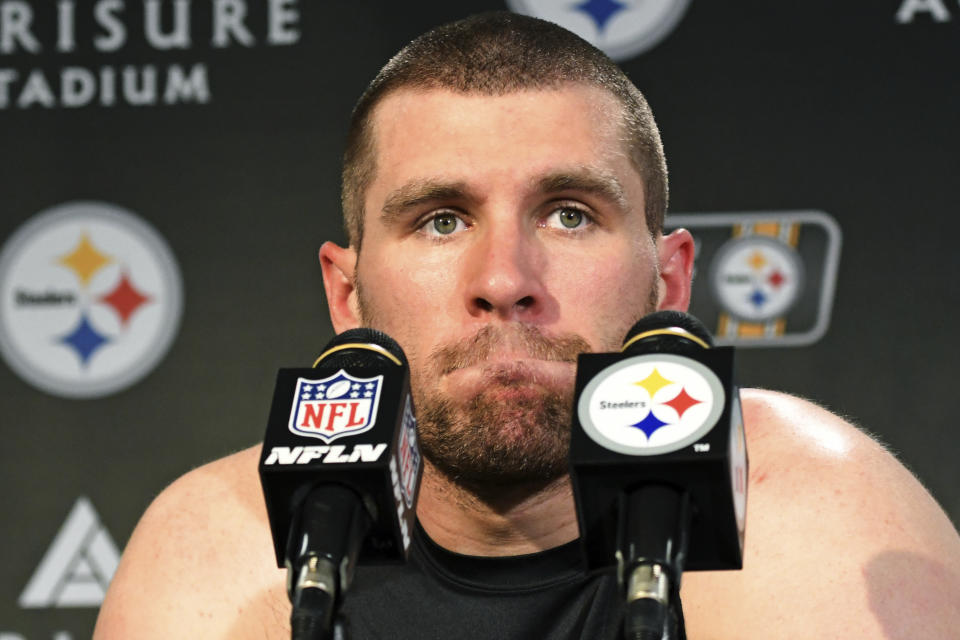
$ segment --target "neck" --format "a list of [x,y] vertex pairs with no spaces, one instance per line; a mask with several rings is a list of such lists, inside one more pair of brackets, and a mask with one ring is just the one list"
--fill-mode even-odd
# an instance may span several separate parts
[[569,476],[565,476],[551,482],[505,488],[497,491],[469,488],[455,482],[426,462],[419,497],[417,512],[421,525],[433,541],[451,551],[467,555],[488,556],[504,556],[528,554],[552,548],[575,539],[579,534]]

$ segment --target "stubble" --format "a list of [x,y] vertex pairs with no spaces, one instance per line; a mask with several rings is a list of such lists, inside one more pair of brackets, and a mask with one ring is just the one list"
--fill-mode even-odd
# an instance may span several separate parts
[[[486,325],[471,337],[436,346],[420,364],[416,358],[411,359],[411,388],[416,409],[420,445],[426,459],[452,481],[478,495],[495,495],[504,488],[522,486],[545,486],[567,473],[574,386],[573,377],[559,388],[545,380],[532,362],[537,360],[576,363],[577,355],[594,350],[585,338],[575,333],[547,337],[535,325],[516,323]],[[456,402],[439,390],[439,381],[446,375],[467,367],[479,367],[484,386],[466,401]],[[362,323],[373,328],[382,328],[383,323],[364,296],[358,278],[355,282]],[[506,344],[528,356],[523,363],[488,363],[487,359]],[[656,286],[647,294],[647,303],[634,320],[655,310],[657,303]],[[616,344],[597,345],[602,349],[615,349]]]

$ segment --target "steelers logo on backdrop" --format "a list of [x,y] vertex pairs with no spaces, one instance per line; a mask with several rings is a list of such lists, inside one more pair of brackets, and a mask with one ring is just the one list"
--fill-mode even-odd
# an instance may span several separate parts
[[782,211],[670,214],[665,223],[665,232],[685,227],[693,235],[696,247],[695,270],[701,276],[693,280],[690,312],[704,320],[718,344],[745,347],[793,347],[809,345],[820,339],[827,331],[834,299],[842,241],[842,231],[831,215],[818,210],[786,210]]
[[508,0],[507,5],[515,12],[551,21],[575,33],[603,51],[613,59],[619,61],[626,60],[652,48],[672,32],[682,18],[689,4],[689,0],[571,0],[567,2],[558,2],[554,0]]
[[100,202],[77,201],[59,205],[35,215],[9,238],[0,252],[0,351],[10,367],[25,380],[46,392],[65,397],[99,397],[124,389],[148,374],[166,354],[178,329],[182,306],[181,278],[174,256],[162,237],[139,217],[117,206]]
[[721,415],[725,401],[723,386],[715,374],[699,362],[668,354],[652,354],[628,358],[605,369],[587,384],[578,402],[578,415],[583,428],[590,438],[605,448],[628,455],[656,455],[678,450],[699,441],[711,430]]
[[713,294],[719,305],[734,317],[751,322],[760,322],[786,315],[799,298],[803,283],[803,264],[793,248],[773,237],[753,235],[730,240],[717,253],[711,270]]

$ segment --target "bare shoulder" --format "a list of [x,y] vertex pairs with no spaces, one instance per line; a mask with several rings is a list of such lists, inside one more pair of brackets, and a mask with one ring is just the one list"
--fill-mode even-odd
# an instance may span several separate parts
[[95,639],[191,637],[223,638],[270,637],[269,628],[289,635],[287,620],[289,615],[284,588],[285,573],[276,567],[264,503],[257,474],[260,445],[255,446],[200,467],[177,479],[154,500],[134,530],[102,607],[95,632]]
[[[946,515],[916,478],[882,445],[862,430],[839,416],[807,400],[781,393],[759,390],[744,390],[741,397],[751,459],[750,488],[760,501],[770,497],[778,500],[776,513],[789,513],[791,505],[781,503],[787,497],[803,502],[805,494],[817,500],[818,512],[842,520],[866,518],[888,523],[889,527],[871,531],[873,539],[898,540],[902,543],[927,544],[943,549],[959,550],[960,539]],[[757,516],[766,519],[772,515],[764,513]],[[910,521],[903,526],[899,522],[905,518]]]
[[880,444],[844,419],[806,400],[775,392],[745,389],[741,395],[750,464],[745,562],[743,572],[690,573],[684,579],[684,601],[689,609],[691,636],[707,638],[758,637],[775,628],[777,638],[842,637],[898,639],[905,638],[953,639],[960,624],[960,537],[943,511],[915,477]]

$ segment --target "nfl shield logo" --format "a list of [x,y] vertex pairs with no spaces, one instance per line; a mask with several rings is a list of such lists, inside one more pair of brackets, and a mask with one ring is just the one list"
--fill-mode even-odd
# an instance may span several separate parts
[[353,435],[367,431],[374,426],[383,376],[366,379],[355,377],[341,370],[330,377],[318,380],[298,378],[289,423],[289,430],[296,435],[314,437],[330,442],[339,437]]

